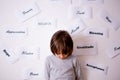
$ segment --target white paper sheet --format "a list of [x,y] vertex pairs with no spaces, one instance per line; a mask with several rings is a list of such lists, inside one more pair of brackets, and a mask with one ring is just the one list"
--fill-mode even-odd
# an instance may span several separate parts
[[75,35],[79,35],[80,32],[85,29],[86,26],[82,20],[78,19],[73,19],[75,20],[71,20],[70,24],[68,25],[67,29],[70,34],[70,35],[74,36]]
[[25,6],[24,4],[21,8],[17,8],[19,9],[15,11],[15,14],[18,19],[18,21],[22,22],[26,21],[36,15],[40,13],[41,11],[36,3],[31,3],[27,4],[27,2]]
[[84,36],[97,37],[104,38],[108,38],[109,37],[109,33],[108,29],[104,28],[98,28],[90,27],[86,29],[85,29],[83,33],[86,35]]
[[90,71],[100,72],[101,73],[107,75],[108,71],[108,66],[102,65],[104,64],[94,63],[89,61],[87,62],[86,60],[86,63],[84,65],[85,68]]
[[75,46],[74,47],[75,53],[73,54],[78,55],[96,55],[97,53],[97,43],[95,42],[84,42],[78,41],[80,42],[75,42]]
[[10,48],[4,47],[6,48],[2,48],[1,51],[3,55],[4,58],[5,56],[7,62],[8,60],[8,63],[13,64],[17,62],[18,60],[19,62],[19,56],[17,54],[17,49],[16,48],[12,49],[14,48]]
[[68,9],[68,18],[74,19],[75,18],[92,18],[92,8],[90,7],[84,6],[80,7],[82,6],[74,6],[70,5]]
[[31,45],[33,46],[28,46],[20,47],[19,51],[20,55],[20,58],[24,58],[23,59],[27,58],[31,58],[40,59],[40,47],[36,46],[35,46]]
[[23,71],[25,72],[22,73],[23,77],[23,80],[36,80],[40,79],[40,75],[39,71],[32,68],[29,68]]
[[120,42],[116,42],[112,44],[107,48],[109,49],[106,49],[106,54],[107,52],[108,57],[113,58],[119,55],[120,53]]
[[101,12],[100,10],[99,17],[100,19],[105,22],[109,24],[114,30],[118,30],[118,29],[120,26],[120,24],[110,16],[108,12],[104,10],[102,10]]
[[10,37],[15,37],[20,36],[18,37],[23,36],[27,36],[28,34],[28,29],[24,27],[19,27],[11,26],[13,27],[9,26],[4,26],[6,27],[1,27],[0,32],[1,33],[0,36],[5,37],[3,36]]

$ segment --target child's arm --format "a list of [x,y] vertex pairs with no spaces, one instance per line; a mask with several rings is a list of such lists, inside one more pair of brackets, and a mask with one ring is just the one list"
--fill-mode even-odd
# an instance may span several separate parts
[[50,80],[50,66],[48,58],[47,58],[45,62],[45,80]]
[[74,80],[82,80],[81,69],[80,64],[78,58],[76,58],[74,67],[76,76],[76,79]]

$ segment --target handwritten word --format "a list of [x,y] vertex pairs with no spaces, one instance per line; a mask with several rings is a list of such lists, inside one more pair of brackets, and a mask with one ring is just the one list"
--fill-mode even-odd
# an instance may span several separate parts
[[36,73],[30,72],[30,76],[38,76],[40,74]]
[[7,51],[7,50],[4,49],[3,51],[9,58],[10,56],[10,55]]
[[32,52],[23,51],[22,54],[30,55],[34,55],[33,54]]
[[77,46],[77,49],[84,48],[82,49],[89,48],[94,48],[94,46]]
[[85,14],[85,12],[76,11],[78,12],[75,14]]
[[98,69],[104,71],[104,69],[97,67],[92,65],[86,64],[86,66],[91,67],[95,69]]
[[24,11],[22,12],[24,15],[32,11],[34,9],[29,9],[28,11]]
[[104,34],[99,32],[94,32],[90,31],[89,34],[93,34],[102,35]]
[[78,30],[80,28],[78,27],[80,26],[76,27],[76,29],[72,29],[71,32],[71,34]]
[[119,50],[120,50],[120,47],[116,47],[115,46],[114,51]]
[[5,32],[7,33],[25,33],[25,31],[12,31],[8,30],[8,31]]
[[52,23],[50,22],[39,22],[38,25],[52,25]]
[[109,18],[108,16],[104,17],[106,18],[108,22],[112,23],[112,22]]

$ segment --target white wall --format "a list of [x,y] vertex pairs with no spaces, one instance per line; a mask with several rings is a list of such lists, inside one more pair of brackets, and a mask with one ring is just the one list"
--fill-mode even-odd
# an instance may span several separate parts
[[[82,0],[0,0],[0,80],[26,80],[24,79],[33,80],[44,80],[43,75],[44,61],[47,55],[51,54],[49,47],[49,43],[51,36],[56,30],[63,29],[70,31],[67,27],[73,26],[75,23],[79,24],[79,22],[74,22],[78,19],[81,19],[80,24],[80,26],[83,22],[85,25],[83,29],[78,31],[75,35],[71,34],[75,43],[84,42],[91,42],[92,45],[95,41],[97,45],[97,49],[93,50],[93,52],[97,51],[97,53],[92,55],[88,53],[93,53],[88,51],[87,50],[88,55],[80,55],[80,63],[81,61],[83,79],[86,80],[120,80],[120,75],[119,77],[120,72],[119,67],[120,69],[120,56],[118,55],[115,56],[111,58],[108,55],[116,54],[120,54],[120,31],[119,27],[115,30],[115,26],[120,25],[120,15],[119,17],[120,11],[120,0],[104,0],[104,3],[98,2],[103,0],[85,0],[89,2],[82,2]],[[71,5],[72,6],[87,7],[92,9],[92,17],[88,19],[89,13],[87,14],[75,17],[69,10]],[[109,37],[105,36],[100,37],[96,35],[89,37],[90,36],[83,33],[90,27],[103,29],[103,32],[106,28],[105,34],[108,30],[108,36]],[[98,65],[102,65],[105,70],[108,66],[108,69],[106,75],[105,73],[101,71],[88,67],[88,69],[86,69],[84,64],[89,61],[89,63],[97,66],[98,67],[102,67]],[[108,15],[112,21],[112,23],[106,22],[105,19],[100,19],[100,12],[101,10],[105,10],[101,12],[109,12],[107,13],[103,13],[103,18],[105,17],[104,16]],[[113,51],[114,47],[118,47],[117,51]],[[76,51],[76,54],[80,54],[78,53],[84,54],[79,51]],[[6,50],[9,55],[8,54],[7,56],[5,52]],[[10,31],[14,31],[14,33],[10,33]],[[107,53],[107,49],[112,51],[108,51],[108,54]],[[29,77],[30,73],[31,71],[31,77]],[[17,32],[19,31],[23,31],[23,33],[21,32]]]

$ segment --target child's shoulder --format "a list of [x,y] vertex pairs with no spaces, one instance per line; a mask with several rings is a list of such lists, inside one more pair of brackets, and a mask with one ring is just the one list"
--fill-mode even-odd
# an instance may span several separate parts
[[73,62],[75,62],[79,60],[79,57],[74,55],[71,55],[71,60],[72,58]]
[[71,55],[72,60],[73,59],[77,59],[78,57],[79,56]]
[[48,60],[53,59],[55,57],[52,55],[50,55],[45,58]]

